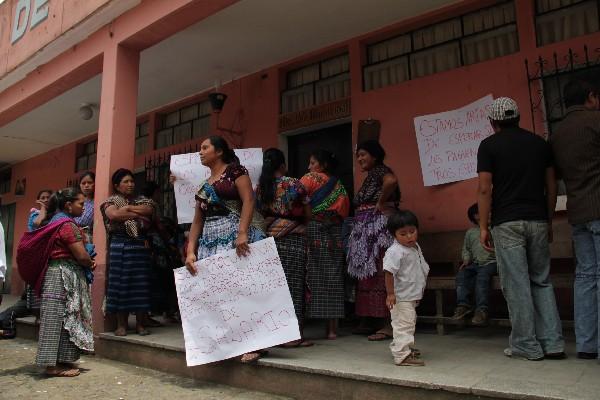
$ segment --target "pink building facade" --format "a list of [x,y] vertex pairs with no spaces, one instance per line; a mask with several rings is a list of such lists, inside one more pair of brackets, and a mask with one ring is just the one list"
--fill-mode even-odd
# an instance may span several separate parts
[[[219,0],[8,0],[0,5],[0,181],[2,220],[13,255],[38,190],[63,187],[87,168],[96,171],[96,204],[110,194],[110,174],[122,166],[148,177],[150,162],[197,145],[207,134],[221,133],[236,147],[279,147],[287,151],[291,172],[303,173],[307,148],[321,144],[336,150],[343,162],[343,182],[357,190],[363,177],[354,165],[352,151],[360,133],[377,131],[402,188],[403,207],[415,211],[433,244],[429,256],[434,260],[446,260],[459,244],[468,222],[465,209],[475,201],[476,179],[429,187],[424,187],[413,121],[414,117],[458,108],[488,94],[514,97],[522,108],[522,126],[542,135],[551,132],[552,122],[560,116],[560,87],[566,76],[594,70],[600,42],[598,2],[538,0],[490,1],[414,1],[412,6],[391,0],[350,2],[331,0],[318,5],[308,1],[283,6],[279,1]],[[99,251],[96,281],[92,288],[97,332],[105,329],[99,312],[104,292],[106,238],[99,212],[95,213],[94,240]],[[571,258],[570,231],[562,214],[558,213],[553,258],[567,260]],[[218,90],[228,96],[221,114],[212,114],[207,95]],[[13,261],[10,278],[10,292],[19,294],[23,286]]]

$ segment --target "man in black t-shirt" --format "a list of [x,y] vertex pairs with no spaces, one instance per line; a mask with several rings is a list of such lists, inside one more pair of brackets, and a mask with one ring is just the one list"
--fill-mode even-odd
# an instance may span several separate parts
[[552,217],[556,203],[556,183],[550,146],[543,138],[519,127],[519,110],[514,100],[504,97],[495,100],[491,106],[489,119],[496,133],[481,142],[478,153],[478,169],[479,179],[478,200],[480,215],[480,239],[484,247],[491,251],[492,246],[489,216],[491,210],[491,224],[501,284],[508,305],[512,329],[509,346],[504,352],[506,356],[537,360],[545,358],[564,358],[564,341],[553,288],[549,278],[550,262],[549,243],[552,239]]

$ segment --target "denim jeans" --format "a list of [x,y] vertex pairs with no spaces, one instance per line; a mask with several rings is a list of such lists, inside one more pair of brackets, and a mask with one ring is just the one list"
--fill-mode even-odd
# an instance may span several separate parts
[[470,306],[471,303],[469,298],[474,291],[475,293],[475,304],[477,310],[487,310],[491,278],[497,273],[497,263],[492,263],[484,265],[480,265],[473,263],[458,271],[456,278],[457,302],[457,306]]
[[598,353],[600,346],[598,339],[599,321],[600,281],[600,219],[590,222],[573,226],[573,237],[576,259],[576,267],[574,289],[574,308],[576,343],[576,348],[578,352]]
[[531,358],[537,358],[549,353],[556,353],[564,351],[564,343],[561,324],[557,308],[554,290],[549,278],[550,264],[550,254],[548,240],[548,224],[543,221],[510,221],[494,227],[492,233],[494,241],[501,285],[508,307],[512,329],[509,343],[513,354],[519,354]]

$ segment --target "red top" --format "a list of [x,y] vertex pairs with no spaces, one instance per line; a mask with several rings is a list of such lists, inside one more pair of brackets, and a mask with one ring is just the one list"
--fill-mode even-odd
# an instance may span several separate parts
[[50,259],[74,259],[73,255],[68,246],[75,243],[84,241],[84,237],[79,227],[78,228],[74,222],[69,222],[62,225],[59,230],[55,241],[50,253]]

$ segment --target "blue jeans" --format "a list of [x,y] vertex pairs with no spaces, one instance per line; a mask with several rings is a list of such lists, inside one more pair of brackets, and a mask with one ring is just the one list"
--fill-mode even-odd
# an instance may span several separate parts
[[553,287],[549,278],[550,264],[550,254],[548,240],[548,224],[544,221],[512,221],[495,226],[492,233],[495,246],[501,284],[508,307],[512,329],[509,343],[513,354],[519,354],[531,358],[537,358],[550,353],[558,353],[564,351],[564,340]]
[[576,348],[578,352],[598,353],[600,346],[598,341],[599,319],[598,317],[600,296],[600,219],[590,222],[573,226],[573,237],[576,259],[576,267],[574,289],[574,308],[576,343]]
[[458,271],[456,278],[457,302],[457,306],[470,306],[471,303],[469,299],[474,290],[475,294],[475,304],[477,310],[487,310],[491,277],[497,273],[497,263],[492,263],[484,265],[480,265],[473,263]]

